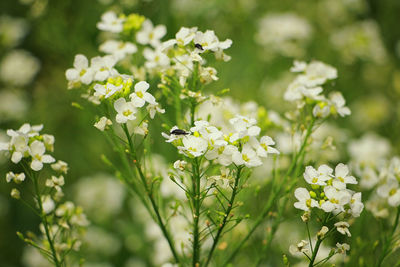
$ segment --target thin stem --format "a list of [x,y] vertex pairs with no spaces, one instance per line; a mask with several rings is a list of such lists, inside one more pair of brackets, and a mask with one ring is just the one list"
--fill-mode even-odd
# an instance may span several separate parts
[[133,162],[137,170],[142,183],[150,200],[154,213],[156,214],[157,222],[165,238],[166,238],[176,263],[179,263],[179,257],[177,252],[176,252],[174,244],[170,235],[160,214],[160,212],[153,195],[151,191],[148,186],[145,176],[142,171],[136,155],[133,143],[130,137],[130,134],[126,124],[123,124],[122,127],[128,140],[129,146],[130,154],[133,158]]
[[53,241],[50,235],[49,227],[46,214],[45,213],[43,209],[43,205],[39,189],[38,181],[38,177],[35,175],[31,175],[33,176],[32,178],[34,182],[34,187],[37,198],[38,203],[41,216],[40,216],[42,220],[44,227],[47,240],[48,240],[52,255],[53,260],[56,267],[61,267],[61,265],[56,252]]
[[197,158],[195,158],[193,162],[192,172],[193,172],[192,180],[193,190],[192,200],[194,208],[193,215],[193,267],[197,267],[199,265],[200,261],[200,237],[199,230],[200,208],[200,181],[199,164]]
[[223,230],[227,224],[227,221],[230,216],[231,210],[232,212],[233,205],[237,192],[237,190],[241,173],[242,167],[238,167],[237,170],[234,187],[229,202],[227,210],[222,223],[219,228],[217,233],[214,239],[214,241],[210,251],[209,252],[207,260],[205,266],[206,267],[208,266],[211,260],[214,251],[218,243],[220,237]]

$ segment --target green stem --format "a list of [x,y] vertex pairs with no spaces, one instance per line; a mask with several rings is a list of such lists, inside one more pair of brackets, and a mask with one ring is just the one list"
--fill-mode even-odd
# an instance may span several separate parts
[[400,215],[400,205],[397,209],[397,211],[394,223],[390,234],[391,234],[389,238],[386,241],[383,247],[383,251],[378,260],[378,262],[376,266],[379,267],[381,266],[384,260],[390,253],[390,246],[395,232],[399,223]]
[[197,159],[198,158],[195,158],[193,164],[194,162],[192,169],[193,174],[192,178],[193,192],[192,199],[194,211],[193,214],[194,219],[193,226],[193,267],[195,267],[199,266],[200,262],[200,237],[199,230],[200,208],[200,180],[199,165]]
[[227,220],[228,220],[233,207],[234,202],[237,192],[237,190],[241,173],[242,167],[238,167],[236,175],[235,182],[232,193],[225,216],[221,225],[214,239],[213,244],[210,251],[209,252],[207,260],[205,267],[207,267],[209,264],[211,260],[214,251],[218,243],[223,230],[227,224]]
[[43,209],[43,205],[39,189],[38,180],[37,176],[35,175],[31,175],[33,176],[32,178],[34,182],[34,187],[39,207],[39,209],[41,217],[44,227],[47,240],[48,240],[52,255],[53,260],[56,267],[61,267],[61,265],[56,252],[53,241],[50,235],[49,227],[46,214],[45,213]]
[[276,201],[283,187],[286,183],[287,178],[290,177],[297,164],[298,160],[305,150],[309,138],[312,132],[312,129],[314,125],[315,119],[313,119],[309,125],[307,129],[306,135],[299,151],[296,155],[294,159],[288,169],[282,181],[278,186],[275,192],[271,193],[263,210],[259,217],[258,217],[250,230],[247,234],[239,243],[234,250],[230,254],[225,262],[222,266],[228,265],[236,256],[241,248],[247,241],[252,235],[268,214]]
[[312,267],[314,264],[314,262],[316,258],[319,248],[323,240],[324,239],[318,238],[314,249],[312,255],[312,256],[310,260],[309,267]]
[[156,215],[157,221],[158,224],[165,238],[166,238],[176,263],[179,263],[179,257],[177,252],[176,251],[174,244],[170,235],[160,214],[160,212],[156,202],[152,193],[149,187],[148,186],[145,176],[141,169],[134,147],[132,140],[131,140],[129,131],[126,124],[123,124],[122,127],[128,140],[129,146],[130,154],[133,158],[133,162],[137,170],[142,183],[145,189],[146,193],[150,200],[151,204],[152,207]]

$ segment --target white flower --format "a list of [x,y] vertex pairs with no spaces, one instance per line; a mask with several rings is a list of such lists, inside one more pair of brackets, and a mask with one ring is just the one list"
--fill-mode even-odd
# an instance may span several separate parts
[[336,166],[335,171],[335,178],[332,182],[332,185],[336,188],[340,190],[342,190],[346,188],[346,184],[356,184],[358,183],[355,178],[356,177],[350,176],[349,175],[349,170],[347,166],[341,163],[340,163]]
[[10,194],[12,198],[16,199],[20,199],[20,191],[18,189],[14,188],[12,189]]
[[98,56],[91,59],[91,68],[94,74],[94,80],[97,81],[104,81],[111,77],[118,75],[118,72],[113,68],[117,62],[117,59],[112,55],[107,55],[102,57]]
[[256,149],[257,151],[257,155],[261,157],[267,157],[268,154],[279,154],[279,151],[275,148],[274,148],[271,146],[276,144],[275,143],[271,137],[267,136],[262,136],[259,142],[259,144]]
[[208,142],[204,139],[200,137],[197,137],[190,135],[182,138],[183,147],[177,147],[179,148],[181,152],[185,152],[195,157],[198,157],[204,154],[207,150],[208,146]]
[[209,177],[207,177],[208,183],[215,184],[220,187],[226,189],[228,189],[229,188],[232,181],[233,180],[231,176],[230,177],[230,172],[229,168],[222,167],[220,170],[220,175],[213,176]]
[[304,72],[306,70],[307,64],[307,63],[303,61],[299,61],[295,60],[293,64],[293,68],[292,66],[290,70],[292,72]]
[[312,61],[312,62],[308,64],[305,70],[304,74],[299,75],[297,78],[298,82],[308,87],[313,87],[318,86],[323,84],[328,80],[336,79],[337,77],[337,71],[335,68],[324,63],[319,61]]
[[129,55],[133,54],[137,52],[137,48],[136,45],[130,42],[125,42],[114,40],[107,40],[107,41],[100,45],[99,50],[104,53],[113,55],[117,60],[120,60],[124,58],[128,55]]
[[191,42],[194,38],[196,34],[197,30],[197,27],[188,28],[184,27],[181,27],[179,31],[177,32],[175,36],[177,44],[181,46],[185,46]]
[[208,50],[216,51],[218,49],[219,41],[217,37],[214,32],[215,31],[209,30],[205,31],[207,32],[199,32],[201,31],[196,32],[194,39],[194,43],[197,44],[201,45],[202,49],[202,50],[198,52],[202,52]]
[[217,71],[215,68],[211,67],[204,67],[206,68],[201,68],[199,75],[199,80],[200,78],[201,83],[205,84],[209,84],[210,82],[215,81],[219,79],[216,75],[217,75]]
[[179,171],[184,171],[187,164],[187,162],[186,161],[178,160],[176,161],[175,161],[173,165],[174,169],[181,170]]
[[143,22],[141,30],[136,34],[136,39],[138,43],[144,45],[149,44],[154,47],[158,47],[160,44],[160,39],[167,33],[165,25],[158,25],[154,28],[152,22],[148,19],[147,19]]
[[120,98],[114,102],[114,109],[117,111],[116,120],[119,123],[125,123],[129,120],[133,120],[136,119],[135,113],[136,115],[136,109],[132,102],[126,102],[125,98]]
[[339,191],[335,188],[331,186],[325,186],[324,189],[325,196],[326,196],[328,200],[324,202],[320,205],[322,210],[326,212],[341,212],[345,211],[344,209],[344,205],[348,204],[351,200],[351,196],[349,192],[344,190],[340,191]]
[[145,121],[141,123],[142,124],[134,128],[133,132],[136,134],[145,136],[146,135],[148,134],[148,123]]
[[338,113],[342,118],[351,114],[351,110],[347,107],[345,107],[345,100],[343,96],[340,92],[333,92],[330,94],[330,98],[332,105],[331,109],[332,109],[334,114]]
[[295,245],[290,245],[289,250],[289,252],[293,255],[303,255],[303,253],[305,253],[309,252],[308,245],[309,244],[308,241],[304,240],[302,240],[302,241]]
[[61,175],[60,177],[52,176],[51,179],[47,179],[45,185],[48,187],[54,188],[58,191],[61,191],[61,187],[65,184],[64,177]]
[[400,205],[400,193],[399,182],[395,179],[391,179],[389,178],[384,184],[379,187],[378,186],[377,192],[380,197],[387,198],[390,206],[396,207]]
[[90,84],[93,80],[94,73],[93,73],[92,69],[89,68],[89,64],[88,60],[84,55],[80,54],[79,54],[75,56],[74,62],[73,64],[74,68],[67,69],[65,74],[67,79],[70,83],[69,89],[70,88],[72,88],[74,83],[78,83],[81,82],[86,85]]
[[237,151],[236,151],[232,154],[232,158],[233,162],[237,165],[243,165],[243,164],[247,167],[254,167],[262,165],[262,163],[260,159],[257,155],[256,151],[255,151],[248,145],[244,145],[242,150],[241,152]]
[[55,160],[52,156],[45,154],[44,154],[46,150],[44,143],[41,142],[37,140],[34,140],[30,145],[30,150],[29,152],[32,157],[31,167],[34,171],[38,171],[42,169],[43,167],[43,163],[51,163],[55,162]]
[[311,166],[307,166],[303,175],[303,176],[307,183],[311,184],[312,185],[318,185],[322,186],[326,185],[326,181],[330,180],[331,179],[330,175],[331,175],[333,171],[329,166],[325,165],[321,165],[318,169],[318,171],[316,170]]
[[95,127],[101,131],[103,131],[107,128],[105,127],[112,125],[112,121],[106,117],[104,116],[100,118],[99,121],[98,121],[94,124],[94,128]]
[[61,160],[58,160],[56,163],[52,164],[51,163],[51,168],[55,171],[60,172],[66,174],[67,174],[68,170],[68,164],[65,162]]
[[23,173],[16,174],[12,172],[8,172],[6,175],[6,179],[7,183],[8,183],[12,181],[13,181],[18,184],[24,181],[25,179],[25,174]]
[[55,207],[55,203],[51,197],[50,195],[43,195],[45,196],[41,196],[42,205],[43,209],[43,212],[46,214],[48,214],[53,211]]
[[350,202],[350,210],[347,212],[350,212],[353,217],[359,217],[362,211],[363,211],[364,205],[361,201],[361,192],[359,192],[352,195]]
[[170,64],[170,60],[168,56],[163,53],[160,49],[153,50],[149,48],[145,48],[143,51],[143,56],[146,58],[145,67],[151,70],[153,69],[160,68],[162,69],[168,67]]
[[146,108],[149,113],[150,118],[153,119],[155,116],[156,112],[161,113],[161,114],[165,113],[165,109],[162,109],[158,103],[154,104],[148,104]]
[[350,250],[350,246],[348,244],[344,243],[343,244],[337,243],[336,246],[338,250],[337,252],[343,254],[347,253],[345,252],[349,250]]
[[104,85],[100,84],[96,84],[94,87],[95,93],[94,91],[94,96],[99,97],[109,98],[109,97],[114,95],[115,93],[120,91],[123,87],[122,85],[116,86],[115,85],[111,83],[108,83]]
[[317,201],[316,200],[311,198],[310,193],[304,188],[297,188],[294,193],[296,198],[297,198],[298,202],[295,202],[294,205],[295,208],[300,209],[305,211],[309,211],[311,208],[319,206]]
[[97,27],[99,30],[112,32],[114,33],[118,33],[122,32],[124,19],[120,18],[118,18],[116,14],[112,11],[108,11],[101,16],[101,21],[97,23]]
[[143,107],[146,102],[150,104],[155,105],[157,104],[155,100],[154,96],[147,92],[149,85],[146,81],[141,81],[134,85],[135,92],[131,94],[130,95],[131,100],[133,105],[136,107]]
[[350,225],[346,222],[342,221],[340,222],[338,222],[334,224],[334,225],[339,233],[343,234],[344,235],[348,235],[346,236],[351,237],[351,234],[348,228],[349,226]]
[[12,50],[2,58],[0,65],[0,78],[4,83],[13,85],[18,87],[27,85],[31,83],[40,68],[40,63],[38,59],[33,56],[29,52],[22,50]]

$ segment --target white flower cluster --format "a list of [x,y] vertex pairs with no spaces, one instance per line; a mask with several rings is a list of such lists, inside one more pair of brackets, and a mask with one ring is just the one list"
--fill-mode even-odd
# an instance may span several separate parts
[[305,62],[295,61],[294,65],[291,69],[292,72],[299,73],[293,82],[288,87],[284,95],[284,99],[290,102],[297,102],[298,108],[302,108],[307,104],[313,105],[313,116],[320,118],[324,118],[329,116],[338,114],[342,117],[352,114],[349,108],[345,106],[345,100],[340,92],[331,92],[328,98],[321,94],[323,91],[322,85],[324,85],[327,81],[332,80],[337,78],[337,70],[331,66],[330,66],[318,61],[313,61],[308,64]]
[[331,212],[335,214],[342,213],[349,214],[355,217],[359,217],[364,207],[363,203],[361,201],[361,192],[355,192],[347,188],[347,184],[357,184],[356,180],[353,176],[349,175],[349,170],[347,166],[341,163],[336,166],[334,174],[333,169],[326,165],[322,165],[316,170],[311,166],[307,166],[303,175],[306,182],[311,185],[312,190],[310,192],[305,188],[297,188],[294,193],[298,202],[294,203],[295,208],[300,209],[305,211],[309,211],[313,208],[317,208],[329,213]]
[[237,115],[229,121],[235,131],[225,134],[216,127],[211,125],[206,121],[195,121],[195,126],[190,129],[190,132],[186,132],[175,127],[171,129],[170,135],[163,133],[163,137],[167,138],[166,142],[171,142],[178,147],[180,153],[190,157],[198,157],[204,155],[206,159],[215,161],[224,166],[228,166],[233,163],[238,166],[254,167],[262,165],[261,158],[265,158],[269,154],[279,154],[278,150],[272,147],[275,143],[270,136],[264,136],[258,139],[261,129],[256,124],[256,120]]
[[11,138],[9,142],[4,142],[0,143],[0,151],[7,151],[10,156],[11,154],[11,161],[16,164],[20,162],[23,158],[30,162],[30,166],[32,170],[36,171],[40,171],[43,167],[43,163],[52,163],[56,160],[50,155],[44,153],[49,152],[53,152],[54,148],[54,136],[46,134],[42,135],[38,133],[43,129],[43,125],[38,125],[32,126],[26,123],[17,130],[7,130],[7,135]]

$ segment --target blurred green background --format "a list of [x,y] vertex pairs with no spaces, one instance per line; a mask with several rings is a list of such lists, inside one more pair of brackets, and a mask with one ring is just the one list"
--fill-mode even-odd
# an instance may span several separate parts
[[[181,26],[197,26],[200,30],[213,29],[222,41],[227,38],[233,39],[233,46],[226,52],[233,57],[229,63],[216,63],[219,79],[209,90],[230,88],[232,97],[244,101],[254,100],[259,104],[279,111],[283,110],[282,94],[290,80],[289,69],[294,59],[307,60],[316,59],[337,67],[339,75],[334,88],[343,93],[354,114],[348,118],[337,121],[340,126],[349,129],[351,137],[358,137],[371,130],[386,138],[393,144],[393,152],[400,152],[400,35],[400,1],[396,0],[301,0],[262,1],[252,0],[182,0],[160,1],[98,0],[81,1],[75,0],[1,0],[0,5],[0,62],[16,49],[27,51],[40,62],[40,68],[34,78],[24,85],[2,79],[0,85],[0,129],[18,128],[23,122],[45,125],[43,132],[52,134],[56,137],[55,156],[69,163],[70,171],[67,177],[67,198],[71,198],[74,184],[82,177],[88,177],[107,171],[99,156],[110,150],[101,135],[93,126],[94,120],[91,114],[72,107],[71,102],[76,100],[76,93],[68,91],[64,73],[72,64],[75,54],[80,53],[90,57],[98,55],[99,33],[95,26],[102,13],[110,8],[127,14],[133,12],[143,14],[157,24],[166,24],[168,32],[164,40],[171,39]],[[16,236],[15,231],[37,230],[38,219],[20,203],[9,198],[11,186],[4,181],[5,174],[10,166],[2,159],[0,171],[0,253],[0,266],[22,266],[24,245]],[[286,51],[282,49],[285,44],[264,39],[270,34],[261,21],[269,14],[294,14],[305,21],[311,29],[307,36],[288,40],[298,49]],[[118,213],[111,215],[122,223],[113,225],[112,218],[100,220],[100,225],[123,240],[122,221],[132,220],[131,207],[128,198],[124,198]],[[6,17],[24,19],[26,34],[17,44],[7,44],[9,26]],[[145,251],[146,244],[141,248],[131,248],[125,242],[118,251],[103,260],[122,267],[133,251]],[[8,107],[5,92],[11,92],[21,98],[23,108],[12,110],[17,104]],[[286,30],[284,23],[277,23],[276,30]],[[335,35],[339,38],[338,42],[333,41]],[[22,80],[25,73],[18,73]],[[139,228],[141,223],[133,221]],[[10,115],[3,109],[10,109]]]

